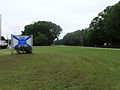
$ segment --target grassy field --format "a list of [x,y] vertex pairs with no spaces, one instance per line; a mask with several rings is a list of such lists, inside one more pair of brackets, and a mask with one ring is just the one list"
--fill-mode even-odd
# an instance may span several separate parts
[[54,46],[56,47],[53,46],[49,47],[34,47],[33,50],[33,54],[10,54],[10,50],[0,50],[0,90],[120,90],[120,50],[108,49],[88,48],[80,47],[76,47]]

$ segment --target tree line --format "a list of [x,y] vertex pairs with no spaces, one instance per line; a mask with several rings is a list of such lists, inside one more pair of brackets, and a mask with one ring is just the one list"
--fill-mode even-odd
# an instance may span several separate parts
[[[109,6],[101,12],[93,19],[89,25],[89,27],[84,29],[75,31],[70,33],[68,33],[62,38],[64,39],[59,40],[58,38],[62,31],[62,28],[54,23],[47,21],[42,21],[34,22],[33,24],[27,25],[25,27],[24,31],[22,31],[22,35],[33,35],[33,44],[37,46],[42,45],[50,45],[54,43],[54,44],[59,45],[67,45],[84,46],[88,46],[109,47],[120,47],[120,2],[118,2],[118,3],[112,6]],[[55,40],[56,39],[58,40]]]
[[98,16],[93,19],[89,25],[89,27],[84,29],[75,31],[70,33],[68,33],[62,38],[64,39],[58,40],[57,41],[56,39],[55,44],[72,45],[88,46],[92,46],[105,47],[120,47],[120,2],[118,2],[118,3],[112,6],[108,6],[108,7],[98,14]]

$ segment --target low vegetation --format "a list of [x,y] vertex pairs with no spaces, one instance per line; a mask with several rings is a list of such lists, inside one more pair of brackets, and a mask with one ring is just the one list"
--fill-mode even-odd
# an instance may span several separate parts
[[56,46],[53,46],[49,47],[34,47],[33,50],[33,54],[10,54],[10,50],[0,50],[0,90],[120,90],[120,59],[120,50],[110,49],[89,48],[80,47],[76,47]]
[[31,54],[32,52],[32,47],[30,46],[22,46],[18,47],[15,47],[16,52],[20,54]]

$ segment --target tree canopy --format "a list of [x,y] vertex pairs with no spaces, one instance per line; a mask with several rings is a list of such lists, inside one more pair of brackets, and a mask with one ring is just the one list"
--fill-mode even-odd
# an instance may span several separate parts
[[109,47],[120,47],[120,2],[118,2],[118,3],[112,6],[108,6],[108,7],[98,14],[98,16],[93,19],[90,24],[88,28],[69,33],[64,36],[62,41],[63,43],[61,44],[70,45],[75,45],[92,46],[98,46],[100,47],[105,45]]
[[22,31],[22,35],[33,35],[34,39],[33,37],[33,41],[34,45],[51,45],[56,38],[58,39],[58,37],[62,31],[62,28],[58,25],[55,24],[55,23],[44,21],[40,21],[33,23],[34,24],[26,25],[24,31]]
[[82,43],[81,31],[80,30],[66,34],[63,38],[63,44],[68,45],[81,45]]
[[90,27],[89,27],[91,34],[90,38],[91,44],[98,45],[104,45],[102,44],[107,43],[107,45],[110,44],[114,46],[117,45],[119,46],[120,45],[119,40],[120,42],[120,18],[119,20],[120,16],[120,2],[112,6],[108,6],[104,11],[99,13],[97,17],[94,18],[90,24]]

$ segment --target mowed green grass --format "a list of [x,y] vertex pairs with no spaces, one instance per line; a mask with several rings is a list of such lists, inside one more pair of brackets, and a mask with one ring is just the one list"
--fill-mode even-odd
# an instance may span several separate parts
[[0,50],[0,90],[120,90],[120,50],[108,49],[89,48],[79,47],[74,47],[56,46],[52,46],[50,47],[34,47],[33,50],[33,54],[10,54],[10,50]]

